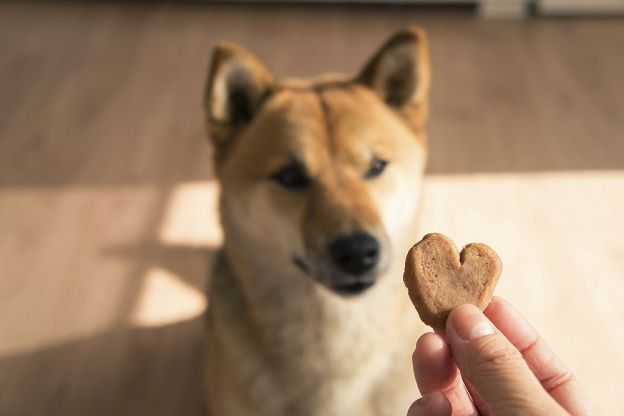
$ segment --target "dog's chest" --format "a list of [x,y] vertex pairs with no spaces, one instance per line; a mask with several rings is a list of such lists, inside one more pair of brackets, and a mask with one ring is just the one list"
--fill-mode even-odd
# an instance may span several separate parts
[[[346,414],[371,415],[397,414],[396,404],[406,401],[397,397],[414,388],[409,365],[409,349],[414,343],[404,338],[405,323],[392,322],[397,312],[391,307],[384,310],[383,305],[348,303],[338,304],[330,300],[292,294],[289,301],[266,308],[256,308],[245,303],[226,275],[214,276],[211,310],[212,334],[208,341],[219,345],[212,357],[227,369],[232,391],[226,393],[239,395],[234,402],[245,404],[251,415],[342,415]],[[211,373],[209,369],[209,377],[223,377],[223,373]]]

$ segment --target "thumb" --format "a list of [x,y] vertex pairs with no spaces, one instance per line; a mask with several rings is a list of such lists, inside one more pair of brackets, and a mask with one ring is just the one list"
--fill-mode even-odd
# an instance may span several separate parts
[[502,335],[479,309],[473,305],[465,304],[454,308],[447,321],[447,336],[454,358],[463,377],[475,391],[470,392],[474,395],[478,394],[478,403],[482,413],[497,415],[563,415],[567,414],[542,387],[517,349]]

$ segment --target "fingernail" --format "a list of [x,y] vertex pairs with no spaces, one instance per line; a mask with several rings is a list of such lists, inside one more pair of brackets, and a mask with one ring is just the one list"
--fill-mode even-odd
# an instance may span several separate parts
[[465,340],[473,340],[485,336],[490,335],[494,333],[494,329],[489,321],[478,308],[473,305],[467,304],[456,307],[451,314],[451,324],[460,337]]

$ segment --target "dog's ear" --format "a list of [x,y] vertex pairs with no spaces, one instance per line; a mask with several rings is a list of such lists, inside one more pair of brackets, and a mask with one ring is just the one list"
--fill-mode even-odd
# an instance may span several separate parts
[[271,73],[252,53],[241,47],[230,43],[225,43],[216,47],[213,53],[204,99],[204,105],[206,110],[209,134],[218,148],[250,122],[263,101],[270,93],[273,83],[273,77]]
[[397,33],[386,42],[369,61],[357,79],[357,81],[372,89],[386,104],[403,116],[411,127],[418,131],[422,130],[427,114],[427,103],[431,74],[427,36],[425,31],[420,28],[411,28]]

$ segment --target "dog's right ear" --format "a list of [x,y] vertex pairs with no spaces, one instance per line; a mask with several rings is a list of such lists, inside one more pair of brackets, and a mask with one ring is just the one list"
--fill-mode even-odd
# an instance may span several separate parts
[[250,122],[264,100],[270,93],[273,83],[273,77],[270,71],[250,52],[233,44],[225,43],[216,47],[213,53],[208,79],[205,92],[204,103],[207,115],[208,131],[217,148],[224,144]]

